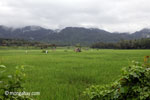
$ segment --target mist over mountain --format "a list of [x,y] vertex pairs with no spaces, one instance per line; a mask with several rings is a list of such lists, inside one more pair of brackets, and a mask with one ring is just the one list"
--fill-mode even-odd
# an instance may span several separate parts
[[95,28],[74,27],[67,27],[61,30],[58,29],[58,30],[47,29],[39,26],[27,26],[20,28],[13,28],[1,25],[0,28],[0,38],[20,39],[22,39],[32,41],[46,42],[51,43],[67,45],[74,45],[78,43],[82,44],[83,45],[89,45],[98,42],[117,42],[121,40],[128,40],[144,38],[149,38],[150,36],[150,29],[146,28],[145,28],[141,30],[131,34],[127,33],[117,33],[119,32],[114,33],[106,31],[101,29]]

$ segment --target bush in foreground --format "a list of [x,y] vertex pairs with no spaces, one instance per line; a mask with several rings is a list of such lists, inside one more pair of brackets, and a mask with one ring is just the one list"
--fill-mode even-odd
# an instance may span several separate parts
[[[24,68],[23,66],[17,67],[16,66],[16,70],[13,75],[8,75],[4,72],[6,72],[6,66],[2,65],[0,65],[0,100],[33,100],[27,95],[20,95],[17,93],[23,93],[25,89],[23,86],[23,84],[25,81],[25,77]],[[16,94],[12,95],[9,94],[11,92]]]
[[137,62],[133,62],[133,64],[128,67],[127,67],[122,70],[122,74],[121,78],[117,81],[109,85],[101,86],[92,86],[84,91],[84,95],[85,97],[90,99],[91,100],[150,100],[150,68],[148,66],[144,65],[141,64]]

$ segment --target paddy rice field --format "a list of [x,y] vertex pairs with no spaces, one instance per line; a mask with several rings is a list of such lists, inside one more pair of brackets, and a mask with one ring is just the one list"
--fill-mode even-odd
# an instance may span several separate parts
[[42,50],[30,49],[27,54],[25,49],[0,49],[0,65],[4,65],[7,66],[7,73],[10,73],[15,70],[15,67],[18,66],[24,65],[25,69],[26,77],[26,83],[23,85],[26,87],[26,91],[29,92],[40,92],[40,95],[36,96],[36,100],[84,100],[82,99],[81,99],[83,91],[87,88],[92,85],[100,85],[109,84],[117,79],[121,74],[121,70],[123,67],[127,67],[133,60],[136,61],[143,62],[144,58],[144,56],[150,55],[150,50],[108,50],[104,49],[96,50],[93,49],[85,50],[79,53],[74,52],[72,48],[67,50],[63,49],[57,49],[54,51],[49,49],[48,54],[42,53]]

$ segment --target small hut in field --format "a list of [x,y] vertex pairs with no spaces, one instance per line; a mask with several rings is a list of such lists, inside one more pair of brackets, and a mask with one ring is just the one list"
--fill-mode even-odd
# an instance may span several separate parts
[[81,52],[81,48],[75,48],[75,52]]
[[76,44],[76,47],[74,51],[77,52],[81,52],[81,45],[80,44]]

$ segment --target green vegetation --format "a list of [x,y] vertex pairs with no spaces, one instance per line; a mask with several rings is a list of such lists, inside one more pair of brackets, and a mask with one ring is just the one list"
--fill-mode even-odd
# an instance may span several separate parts
[[11,45],[11,47],[16,46],[27,46],[25,47],[32,46],[37,46],[42,44],[39,42],[33,42],[25,40],[17,39],[8,39],[0,38],[0,46],[6,46],[10,47]]
[[133,40],[123,40],[116,43],[102,43],[104,42],[97,43],[92,45],[91,48],[96,48],[111,49],[150,49],[150,44],[149,46],[150,42],[150,38],[146,38],[144,39],[145,38],[141,39],[135,40],[137,39]]
[[[24,93],[25,89],[23,86],[23,84],[25,81],[25,79],[24,66],[20,66],[20,67],[17,66],[15,71],[11,76],[10,74],[8,75],[4,72],[8,71],[6,70],[6,66],[2,65],[0,65],[0,100],[33,100],[27,95],[21,95]],[[16,95],[14,94],[19,94],[20,92],[20,95]]]
[[86,50],[82,50],[82,52],[78,53],[74,52],[71,48],[67,49],[59,49],[59,48],[54,51],[53,50],[49,50],[48,54],[42,53],[42,50],[28,50],[28,53],[24,52],[27,50],[0,50],[0,65],[4,65],[8,67],[7,73],[12,73],[12,72],[17,64],[17,66],[24,65],[27,79],[26,78],[27,83],[23,84],[26,89],[27,92],[40,92],[40,96],[35,96],[36,100],[84,100],[82,94],[84,90],[92,85],[103,85],[111,83],[120,77],[121,74],[120,71],[123,67],[128,66],[131,62],[133,60],[137,61],[142,62],[145,55],[149,55],[150,54],[150,50],[92,50],[94,49]]
[[18,39],[8,39],[0,38],[0,46],[2,47],[6,47],[6,48],[10,47],[11,48],[15,48],[22,47],[27,49],[28,48],[33,47],[31,48],[36,48],[37,50],[37,48],[41,49],[50,48],[48,47],[55,48],[56,48],[56,45],[55,44],[45,43],[40,42],[30,41]]
[[128,67],[127,67],[123,69],[121,78],[117,81],[112,84],[103,86],[104,85],[96,86],[92,86],[89,88],[84,92],[85,96],[89,97],[89,100],[150,100],[150,81],[149,83],[150,77],[150,70],[149,66],[143,64],[143,65],[137,62],[133,62],[133,64]]

